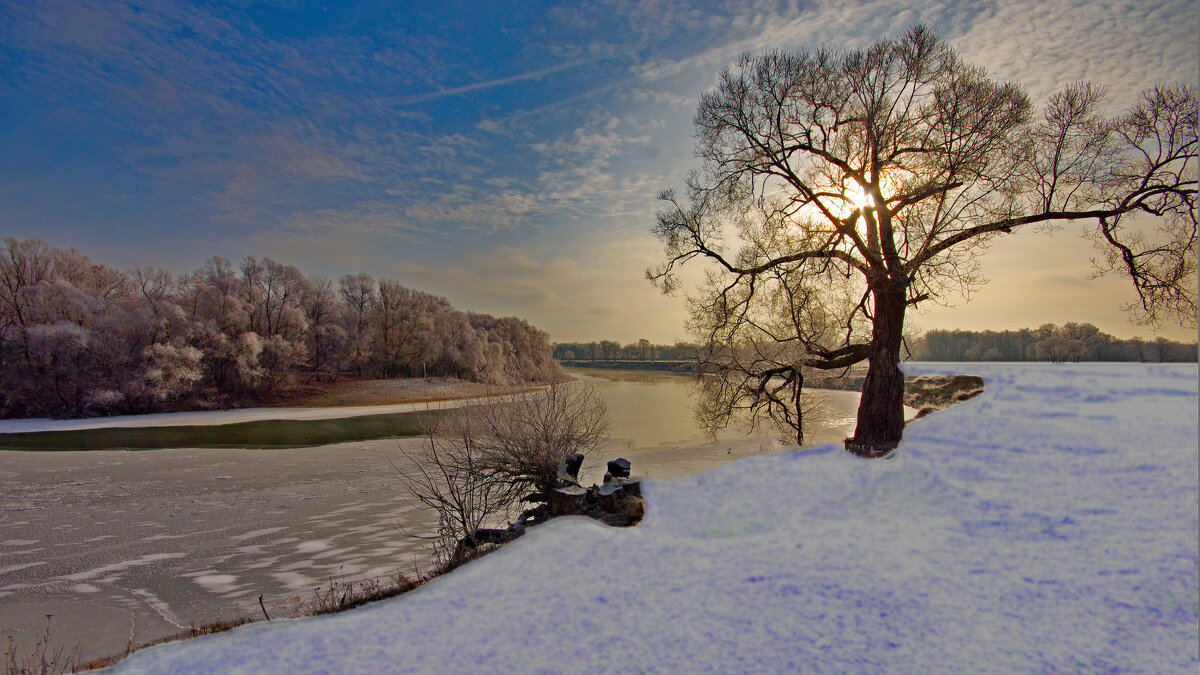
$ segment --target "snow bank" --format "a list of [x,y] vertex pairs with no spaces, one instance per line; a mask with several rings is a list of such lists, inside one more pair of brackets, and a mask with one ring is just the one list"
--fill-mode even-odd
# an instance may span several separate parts
[[266,407],[203,411],[192,411],[58,420],[42,418],[0,420],[0,434],[26,433],[54,431],[76,431],[109,428],[135,428],[177,426],[209,426],[273,420],[324,420],[438,410],[488,402],[498,397],[477,397],[424,402],[374,405],[314,407]]
[[1197,370],[1195,366],[907,365],[910,374],[977,373],[986,379],[985,395],[913,423],[895,460],[867,462],[830,446],[808,452],[787,452],[742,460],[698,477],[646,484],[647,518],[637,529],[615,530],[581,518],[555,520],[496,553],[403,597],[332,617],[257,624],[228,633],[145,650],[117,665],[118,672],[781,672],[1195,672],[1197,643]]

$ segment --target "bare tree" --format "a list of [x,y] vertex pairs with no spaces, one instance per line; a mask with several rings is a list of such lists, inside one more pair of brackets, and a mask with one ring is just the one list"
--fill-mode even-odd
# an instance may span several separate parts
[[335,379],[347,360],[348,336],[340,321],[344,308],[340,306],[331,281],[323,277],[315,277],[303,288],[299,303],[304,313],[308,329],[306,348],[308,359],[307,370],[316,378]]
[[[505,395],[486,405],[478,407],[474,416],[476,438],[483,449],[483,466],[488,475],[507,486],[508,496],[514,504],[522,500],[533,502],[548,500],[550,491],[558,486],[559,471],[564,461],[576,454],[589,455],[607,436],[607,410],[602,398],[590,384],[574,381],[550,386],[526,393]],[[510,382],[520,381],[518,377],[509,377]]]
[[453,567],[461,563],[467,551],[476,547],[476,534],[486,525],[507,515],[513,504],[506,485],[492,478],[483,465],[484,454],[480,444],[476,441],[471,408],[450,411],[427,421],[424,443],[419,451],[412,453],[401,450],[413,468],[406,473],[393,466],[403,485],[417,500],[438,515],[438,529],[435,551],[443,567]]
[[559,486],[559,473],[564,461],[576,453],[586,455],[602,442],[607,431],[606,410],[603,401],[593,388],[581,382],[567,382],[520,394],[497,396],[485,404],[444,412],[428,427],[423,448],[417,453],[402,452],[415,467],[415,471],[399,474],[405,488],[423,504],[437,513],[439,524],[437,548],[443,563],[457,566],[475,547],[494,539],[495,531],[484,526],[494,525],[517,510],[522,502],[547,502],[551,490]]
[[4,250],[0,255],[0,328],[26,325],[29,301],[24,291],[50,279],[52,266],[52,250],[44,241],[36,237],[21,242],[11,237],[3,238]]
[[[859,51],[822,50],[745,56],[721,75],[717,89],[702,96],[695,120],[703,171],[689,175],[686,200],[665,191],[669,207],[659,214],[655,232],[664,244],[666,262],[646,274],[668,292],[677,285],[676,268],[696,257],[708,261],[722,279],[719,291],[736,297],[730,304],[757,302],[762,279],[781,270],[827,287],[849,287],[857,296],[838,344],[819,357],[827,361],[866,360],[869,365],[854,435],[846,449],[864,456],[880,456],[897,446],[903,429],[900,353],[906,308],[927,301],[940,301],[982,282],[977,259],[992,238],[1025,227],[1076,221],[1095,222],[1097,241],[1117,251],[1107,265],[1129,275],[1141,299],[1136,317],[1151,324],[1170,317],[1195,324],[1195,192],[1196,102],[1188,85],[1156,86],[1131,113],[1109,121],[1099,114],[1102,89],[1077,83],[1050,97],[1039,118],[1020,85],[992,80],[924,27],[914,27],[898,39],[883,39]],[[860,341],[854,328],[860,318],[870,323],[870,339]]]

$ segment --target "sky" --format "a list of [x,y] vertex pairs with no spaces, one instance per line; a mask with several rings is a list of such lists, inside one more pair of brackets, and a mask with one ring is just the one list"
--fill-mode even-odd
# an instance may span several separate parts
[[[151,264],[178,272],[192,271],[210,257],[266,256],[330,278],[363,271],[446,297],[458,308],[525,318],[561,341],[646,338],[665,344],[686,337],[683,295],[663,296],[642,277],[663,255],[651,233],[661,189],[680,184],[695,159],[692,119],[699,97],[739,54],[773,48],[860,47],[923,22],[996,77],[1023,83],[1036,103],[1067,83],[1085,79],[1107,86],[1112,113],[1128,108],[1146,87],[1160,81],[1197,82],[1199,11],[1196,1],[1007,0],[1003,2],[776,2],[701,2],[604,0],[430,3],[124,1],[120,0],[0,0],[0,236],[39,237],[124,269]],[[982,264],[989,281],[964,302],[909,315],[911,327],[1002,329],[1086,320],[1119,337],[1154,334],[1130,325],[1119,308],[1135,297],[1119,277],[1088,281],[1093,246],[1072,226],[1052,236],[1022,231],[995,244]],[[1194,341],[1196,330],[1172,328],[1158,334]]]

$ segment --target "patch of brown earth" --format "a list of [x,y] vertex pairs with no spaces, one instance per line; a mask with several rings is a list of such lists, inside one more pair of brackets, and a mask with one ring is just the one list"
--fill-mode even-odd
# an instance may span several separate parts
[[905,378],[904,404],[918,410],[916,419],[958,403],[968,400],[982,393],[984,389],[984,383],[981,377],[966,375],[954,376],[920,376]]

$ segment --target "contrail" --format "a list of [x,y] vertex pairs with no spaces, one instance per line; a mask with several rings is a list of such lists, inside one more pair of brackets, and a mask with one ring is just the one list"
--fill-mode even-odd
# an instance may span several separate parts
[[501,86],[524,80],[540,78],[545,75],[575,67],[589,62],[585,60],[576,60],[538,70],[497,79],[448,88],[408,97],[399,98],[394,104],[400,106],[426,102],[449,96],[485,89]]

